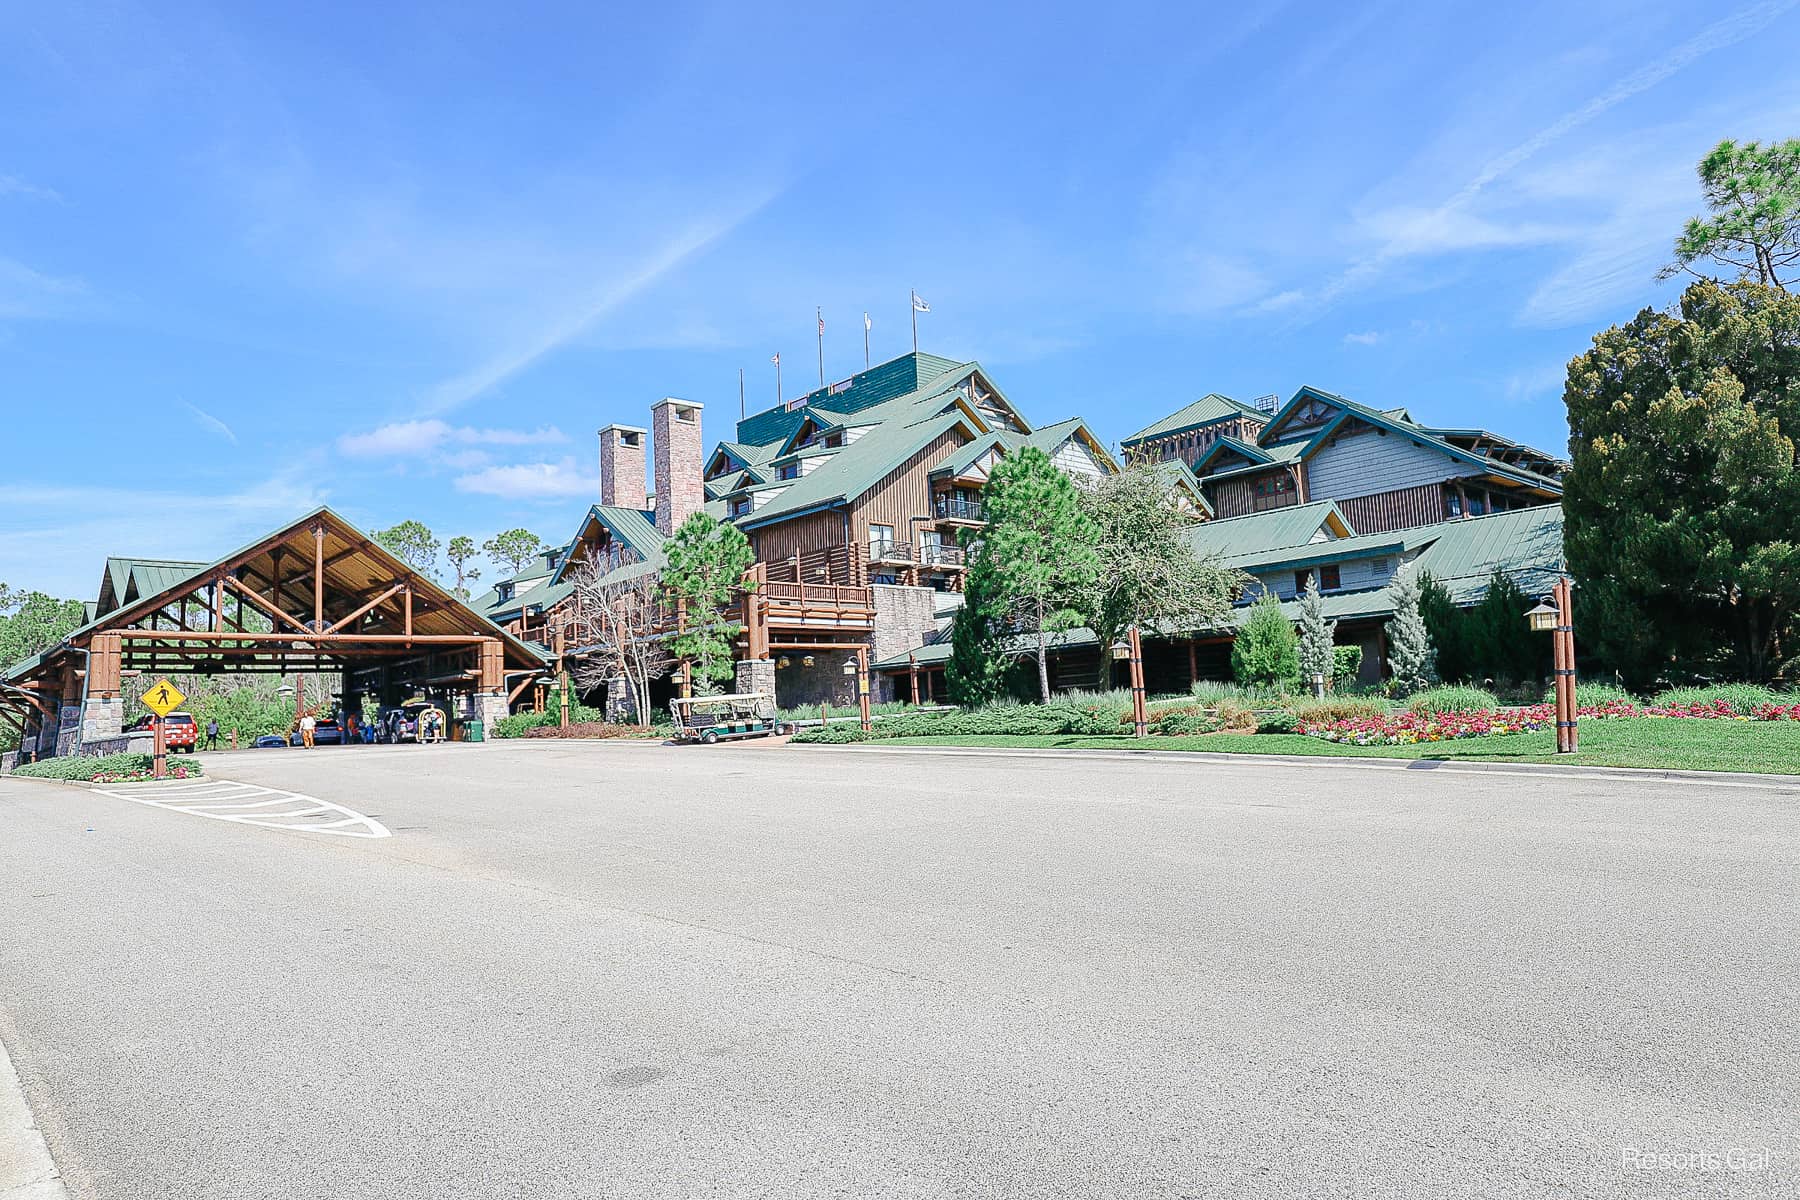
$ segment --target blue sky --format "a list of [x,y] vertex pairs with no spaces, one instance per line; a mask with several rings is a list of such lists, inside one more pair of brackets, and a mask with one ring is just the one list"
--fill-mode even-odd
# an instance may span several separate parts
[[908,350],[908,288],[929,299],[922,348],[983,363],[1033,421],[1084,414],[1109,443],[1209,390],[1246,398],[1311,384],[1447,424],[1477,424],[1560,450],[1562,366],[1602,327],[1676,294],[1652,276],[1698,196],[1692,165],[1717,139],[1800,135],[1800,0],[1764,3],[1049,5],[634,6],[86,4],[0,5],[0,557],[0,581],[91,598],[105,554],[210,558],[324,500],[366,528],[418,517],[444,536],[524,525],[560,541],[597,490],[594,429],[615,420],[643,424],[653,399],[673,394],[706,403],[709,441],[729,432],[743,367],[754,412],[776,396],[770,354],[781,352],[789,397],[815,384],[814,307],[824,308],[829,379],[862,367],[861,314],[872,314],[875,360]]

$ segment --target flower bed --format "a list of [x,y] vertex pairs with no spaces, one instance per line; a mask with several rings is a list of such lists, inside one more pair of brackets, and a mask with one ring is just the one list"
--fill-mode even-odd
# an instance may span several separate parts
[[[128,752],[102,757],[63,756],[51,758],[16,768],[13,773],[20,776],[102,783],[126,783],[150,781],[153,777],[153,761],[150,753]],[[193,760],[177,762],[171,757],[166,769],[166,778],[180,780],[202,777],[200,763]]]
[[[1554,704],[1473,712],[1416,713],[1409,711],[1382,716],[1319,722],[1302,722],[1302,733],[1329,741],[1362,746],[1412,744],[1533,732],[1554,727],[1556,716]],[[1741,713],[1725,700],[1658,707],[1644,707],[1622,700],[1611,700],[1602,704],[1579,707],[1577,717],[1586,720],[1631,718],[1757,721],[1800,720],[1800,703],[1758,705],[1750,713]]]

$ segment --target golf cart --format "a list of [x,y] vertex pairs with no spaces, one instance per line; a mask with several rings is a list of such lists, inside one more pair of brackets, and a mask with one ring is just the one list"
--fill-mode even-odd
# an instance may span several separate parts
[[406,700],[401,705],[382,710],[376,728],[376,741],[389,744],[408,742],[423,744],[444,740],[447,733],[447,723],[443,711],[428,698],[420,696]]
[[765,692],[676,698],[670,703],[675,729],[675,740],[682,742],[698,742],[710,745],[722,740],[793,733],[793,725],[780,720],[773,696]]

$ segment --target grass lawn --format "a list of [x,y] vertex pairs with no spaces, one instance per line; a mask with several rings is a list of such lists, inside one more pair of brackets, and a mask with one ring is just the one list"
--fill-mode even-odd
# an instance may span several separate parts
[[891,739],[891,744],[1127,750],[1160,750],[1497,762],[1556,762],[1564,764],[1690,770],[1741,771],[1800,775],[1800,724],[1792,721],[1750,722],[1711,720],[1627,718],[1581,722],[1577,754],[1557,756],[1553,731],[1403,746],[1356,747],[1300,735],[1217,734],[1201,736],[1150,736],[1140,740],[1128,736],[1084,735],[979,735]]

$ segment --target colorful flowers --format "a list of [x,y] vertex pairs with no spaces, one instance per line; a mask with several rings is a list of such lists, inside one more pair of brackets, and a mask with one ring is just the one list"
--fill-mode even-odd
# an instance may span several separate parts
[[[1355,745],[1408,745],[1477,737],[1502,736],[1553,728],[1556,716],[1553,704],[1472,712],[1423,713],[1397,712],[1382,716],[1303,724],[1300,732],[1332,742]],[[1739,713],[1727,700],[1663,707],[1642,707],[1626,701],[1615,700],[1578,709],[1580,720],[1603,720],[1633,717],[1751,721],[1800,720],[1800,705],[1761,704],[1747,714]]]

